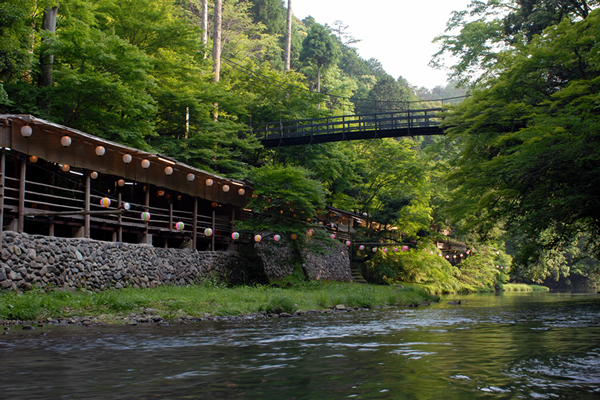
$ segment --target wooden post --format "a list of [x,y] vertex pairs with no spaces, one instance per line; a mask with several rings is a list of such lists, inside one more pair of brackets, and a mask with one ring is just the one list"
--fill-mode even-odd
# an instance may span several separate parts
[[[86,170],[84,173],[85,184],[84,205],[84,209],[86,212],[90,211],[90,197],[91,189],[90,185],[91,185],[90,173]],[[90,215],[85,213],[84,218],[84,237],[90,239]]]
[[[123,228],[122,227],[122,216],[120,213],[118,216],[118,242],[121,243],[122,241]],[[118,196],[118,206],[119,208],[122,204],[122,195],[119,191]]]
[[172,232],[174,226],[173,223],[173,204],[171,200],[169,203],[169,223],[168,221],[169,227],[169,231]]
[[25,197],[26,163],[25,159],[20,159],[20,183],[19,188],[18,211],[18,227],[17,229],[19,233],[22,233],[24,229],[24,213]]
[[192,236],[192,250],[196,250],[197,238],[197,229],[198,209],[198,197],[194,197],[193,219]]
[[[148,211],[149,213],[150,197],[150,185],[146,183],[145,201],[145,205],[146,211]],[[150,244],[151,243],[149,235],[149,222],[146,222],[145,243]]]
[[2,149],[0,155],[0,250],[2,246],[4,212],[4,207],[5,185],[5,175],[6,167],[5,169],[6,157],[5,151],[6,150]]
[[211,250],[214,251],[215,251],[215,238],[216,234],[215,227],[215,222],[216,214],[214,210],[212,212],[212,225],[213,235],[210,237],[212,238],[211,245]]

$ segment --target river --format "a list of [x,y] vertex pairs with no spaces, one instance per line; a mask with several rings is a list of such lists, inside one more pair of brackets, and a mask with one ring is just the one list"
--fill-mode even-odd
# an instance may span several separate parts
[[[11,399],[191,399],[459,399],[482,398],[507,399],[600,399],[600,295],[588,293],[506,293],[501,295],[483,294],[444,297],[440,303],[419,308],[386,308],[343,313],[311,314],[290,318],[267,318],[182,324],[108,327],[38,327],[32,332],[14,328],[0,338],[0,398]],[[461,299],[460,306],[447,302]]]

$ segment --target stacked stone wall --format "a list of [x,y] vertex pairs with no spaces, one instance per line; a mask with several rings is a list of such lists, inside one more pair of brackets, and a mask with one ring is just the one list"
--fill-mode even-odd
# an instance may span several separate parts
[[136,287],[151,287],[165,284],[186,285],[200,282],[209,277],[218,281],[235,281],[245,278],[244,261],[239,254],[223,252],[201,252],[184,249],[172,249],[156,248],[148,245],[108,242],[85,239],[62,238],[4,232],[0,259],[0,288],[16,290],[27,290],[38,287],[53,286],[72,288],[80,287],[95,290],[111,288]]
[[304,273],[308,279],[315,280],[327,280],[349,282],[353,281],[350,265],[350,257],[347,247],[341,244],[337,244],[333,246],[313,244],[312,248],[319,247],[319,252],[311,252],[307,250],[299,251],[289,242],[284,242],[264,241],[255,245],[255,250],[262,263],[265,273],[270,280],[277,279],[282,279],[294,273],[294,265],[297,269],[300,265]]
[[147,245],[98,241],[89,239],[49,237],[4,231],[0,259],[0,289],[17,290],[21,291],[44,287],[85,288],[92,290],[117,289],[128,287],[152,287],[166,284],[175,285],[186,285],[202,282],[209,278],[218,282],[238,283],[247,282],[263,282],[290,277],[300,265],[308,279],[320,280],[352,281],[348,251],[345,246],[325,247],[318,253],[300,252],[290,244],[272,242],[255,244],[254,255],[242,255],[232,252],[201,252],[185,249],[173,249],[157,248]]

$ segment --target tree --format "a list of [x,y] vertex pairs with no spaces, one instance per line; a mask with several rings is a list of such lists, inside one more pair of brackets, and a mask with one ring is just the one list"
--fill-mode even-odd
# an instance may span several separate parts
[[31,27],[31,22],[34,6],[33,1],[15,0],[0,2],[0,102],[9,100],[5,91],[4,92],[3,83],[12,82],[22,77],[29,69],[31,65],[32,59],[30,51],[32,48],[31,35],[33,31]]
[[265,166],[250,171],[249,178],[254,186],[254,195],[248,206],[253,210],[252,220],[245,223],[239,223],[236,227],[240,229],[273,231],[281,233],[303,235],[311,224],[312,219],[318,209],[325,207],[325,191],[320,182],[311,178],[312,173],[306,169],[300,167],[284,166]]
[[290,70],[291,66],[291,52],[292,36],[293,32],[292,27],[292,21],[293,17],[292,8],[292,0],[288,0],[287,16],[286,39],[285,43],[284,60],[284,70],[286,71]]
[[309,32],[302,45],[302,49],[300,55],[300,61],[315,65],[317,72],[317,92],[321,92],[321,72],[322,68],[327,68],[335,63],[340,53],[338,48],[329,31],[322,25],[314,23],[311,27]]
[[473,85],[494,77],[509,66],[503,59],[507,49],[511,49],[530,42],[535,35],[541,33],[544,28],[557,24],[565,18],[573,22],[586,17],[592,9],[597,8],[600,4],[597,0],[472,0],[468,10],[454,11],[447,25],[446,32],[460,30],[458,34],[446,34],[437,36],[433,41],[441,43],[441,48],[433,57],[430,65],[437,68],[445,68],[444,59],[448,56],[458,58],[458,62],[451,67],[449,76],[463,85]]
[[286,10],[283,5],[283,0],[249,0],[252,5],[250,9],[254,17],[254,22],[263,24],[266,27],[269,34],[280,35],[284,34],[286,30]]
[[600,121],[597,105],[600,100],[600,50],[597,39],[600,35],[600,11],[594,11],[585,19],[575,23],[565,18],[559,25],[549,27],[519,51],[507,55],[507,69],[489,83],[489,88],[474,92],[473,97],[460,104],[446,121],[450,140],[463,149],[453,160],[453,171],[449,177],[456,201],[450,209],[455,218],[470,222],[462,229],[474,231],[484,238],[499,227],[507,230],[511,236],[520,238],[516,244],[517,262],[533,264],[545,251],[561,251],[577,241],[595,257],[600,257],[600,246],[594,238],[600,234],[600,186],[596,185],[600,171],[599,133],[597,127]]

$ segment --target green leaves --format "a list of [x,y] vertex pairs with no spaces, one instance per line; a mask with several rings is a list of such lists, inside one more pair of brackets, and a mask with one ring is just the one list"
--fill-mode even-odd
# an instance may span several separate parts
[[[594,39],[600,36],[600,12],[593,12],[584,20],[574,24],[566,20],[557,26],[548,28],[542,35],[533,39],[532,43],[510,57],[511,67],[492,82],[489,89],[475,92],[473,97],[456,108],[446,122],[454,145],[462,146],[462,151],[453,161],[455,169],[449,177],[455,200],[474,208],[460,214],[456,207],[450,212],[465,219],[471,213],[471,222],[464,227],[476,229],[483,236],[501,223],[514,234],[526,237],[517,245],[525,253],[531,250],[527,242],[537,243],[539,252],[545,249],[559,249],[582,233],[595,234],[600,231],[599,190],[595,183],[600,172],[600,135],[595,127],[600,123],[600,116],[597,111],[600,98],[600,74],[597,43]],[[600,255],[600,247],[595,243],[589,242],[596,254]]]
[[303,235],[306,229],[310,224],[314,215],[325,206],[325,191],[320,182],[310,178],[311,174],[308,170],[298,167],[264,166],[250,171],[250,179],[255,188],[253,197],[250,202],[249,206],[253,211],[253,220],[248,224],[241,224],[242,229],[266,230]]

